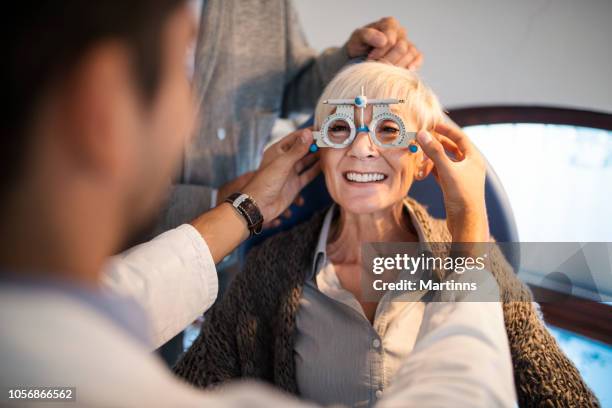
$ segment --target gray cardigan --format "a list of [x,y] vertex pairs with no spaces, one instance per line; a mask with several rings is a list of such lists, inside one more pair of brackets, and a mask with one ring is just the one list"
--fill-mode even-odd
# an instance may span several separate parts
[[211,187],[216,188],[239,175],[256,168],[262,155],[263,146],[267,143],[275,120],[292,112],[312,110],[325,85],[348,60],[345,48],[330,48],[319,55],[307,44],[291,0],[204,0],[195,59],[194,83],[199,105],[198,129],[192,142],[186,147],[181,182],[173,187],[162,223],[161,231],[191,220],[210,207]]

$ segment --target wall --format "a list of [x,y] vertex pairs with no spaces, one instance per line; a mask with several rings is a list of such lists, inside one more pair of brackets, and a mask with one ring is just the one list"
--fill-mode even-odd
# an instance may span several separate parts
[[319,50],[328,46],[343,44],[353,29],[387,15],[394,15],[408,30],[409,36],[425,54],[425,62],[421,71],[423,77],[436,92],[447,108],[480,105],[503,104],[539,104],[566,107],[573,107],[612,112],[612,0],[571,1],[567,0],[506,1],[496,0],[370,0],[294,0],[306,35],[312,46]]

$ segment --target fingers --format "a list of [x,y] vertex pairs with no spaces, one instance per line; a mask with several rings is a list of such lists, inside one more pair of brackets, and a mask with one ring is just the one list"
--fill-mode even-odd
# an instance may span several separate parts
[[313,166],[308,169],[298,176],[299,178],[299,190],[300,190],[305,186],[311,182],[320,172],[321,171],[320,162],[317,161]]
[[423,57],[420,51],[408,40],[406,31],[395,18],[388,17],[370,25],[369,28],[377,30],[386,37],[385,45],[376,47],[376,45],[367,58],[372,59],[385,61],[395,65],[414,70],[420,67],[423,61]]
[[417,134],[416,139],[423,151],[433,162],[436,168],[444,170],[448,170],[452,164],[451,160],[447,155],[441,142],[432,137],[430,133],[425,131],[419,131]]
[[424,59],[423,55],[420,51],[416,50],[418,51],[418,55],[417,56],[413,61],[409,63],[408,68],[408,69],[413,70],[413,71],[418,69],[422,66]]
[[384,47],[387,42],[387,38],[384,33],[375,28],[369,27],[365,27],[357,30],[357,34],[362,43],[367,46],[375,48]]
[[396,42],[396,43],[387,53],[380,58],[381,61],[386,61],[390,63],[395,65],[406,56],[410,48],[408,41],[403,38]]
[[[406,42],[407,52],[392,57],[396,59],[395,61],[388,60],[394,65],[413,70],[415,70],[419,67],[422,62],[422,55],[414,45],[410,42]],[[399,43],[395,46],[390,53],[393,53],[398,47]],[[388,56],[385,56],[381,59],[387,60]]]
[[377,60],[384,56],[397,42],[399,37],[405,37],[406,33],[401,27],[398,21],[392,17],[386,17],[370,25],[371,28],[374,28],[384,34],[387,40],[384,46],[375,48],[369,55],[368,58]]
[[300,174],[303,170],[308,168],[313,164],[319,159],[319,155],[318,152],[313,154],[309,154],[305,157],[298,161],[294,167],[295,170],[297,174]]
[[267,160],[264,166],[270,163],[281,167],[283,171],[287,172],[291,169],[309,152],[309,148],[312,143],[313,139],[312,131],[309,129],[303,129],[287,136],[278,142],[281,150],[274,158]]
[[450,152],[453,156],[452,159],[456,159],[456,161],[460,161],[464,159],[464,154],[454,142],[446,136],[438,135],[438,139],[441,143],[446,151]]
[[305,129],[301,129],[291,133],[281,139],[275,144],[279,153],[283,153],[289,150],[294,144],[298,138],[307,133],[312,133],[310,127]]
[[466,157],[470,154],[475,150],[471,142],[467,136],[462,130],[455,126],[443,123],[439,123],[434,129],[435,132],[446,137],[454,142],[464,154]]

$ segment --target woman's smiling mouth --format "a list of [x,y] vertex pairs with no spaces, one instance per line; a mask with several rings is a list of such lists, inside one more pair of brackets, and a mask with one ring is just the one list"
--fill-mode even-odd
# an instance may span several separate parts
[[387,175],[382,173],[376,172],[368,172],[366,173],[351,171],[344,173],[344,177],[347,181],[355,183],[378,183],[384,181],[387,177]]

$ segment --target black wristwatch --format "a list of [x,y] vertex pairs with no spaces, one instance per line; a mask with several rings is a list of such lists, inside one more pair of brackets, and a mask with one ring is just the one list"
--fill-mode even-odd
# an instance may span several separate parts
[[238,192],[235,192],[228,197],[223,201],[230,203],[234,208],[246,221],[251,236],[256,235],[261,233],[264,219],[262,214],[253,198],[246,194]]

